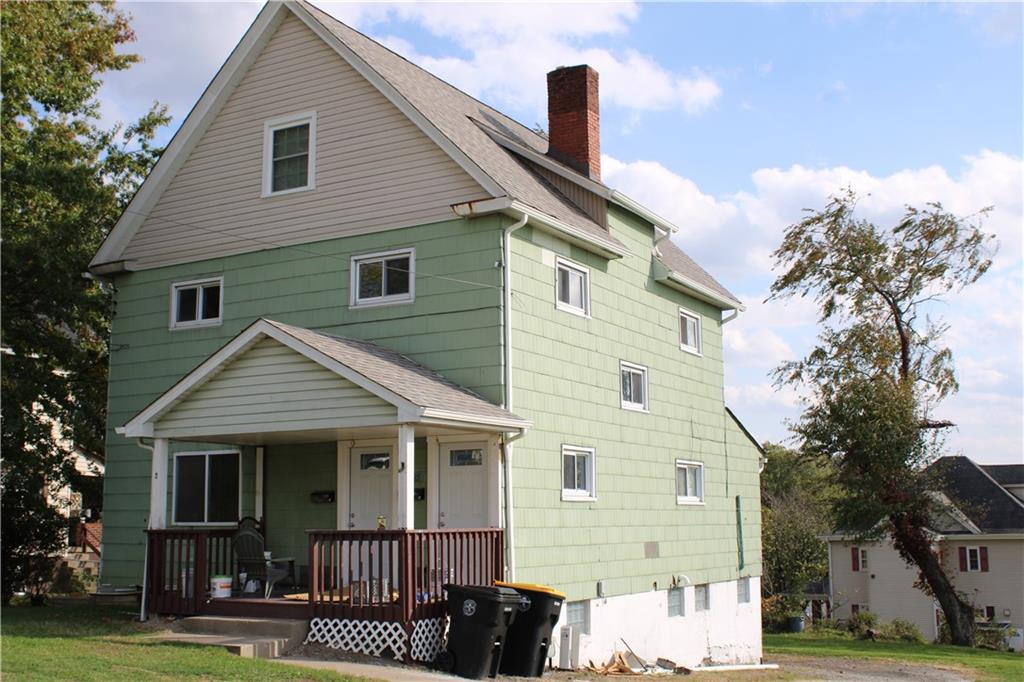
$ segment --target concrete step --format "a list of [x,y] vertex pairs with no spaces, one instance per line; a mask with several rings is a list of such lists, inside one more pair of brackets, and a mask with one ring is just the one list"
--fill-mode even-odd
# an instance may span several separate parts
[[251,658],[272,659],[283,655],[290,647],[288,638],[260,637],[238,637],[227,635],[184,632],[159,633],[154,638],[161,642],[218,647],[243,658]]
[[176,621],[171,629],[177,633],[188,634],[214,635],[233,638],[243,638],[247,640],[268,639],[284,641],[286,649],[300,644],[304,641],[310,625],[307,620],[256,618],[242,618],[215,616],[193,616]]

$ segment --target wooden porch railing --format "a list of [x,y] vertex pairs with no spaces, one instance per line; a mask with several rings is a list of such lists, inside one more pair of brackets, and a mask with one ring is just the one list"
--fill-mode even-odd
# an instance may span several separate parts
[[198,614],[206,600],[211,575],[236,575],[236,563],[230,541],[235,532],[234,528],[205,530],[148,530],[147,597],[148,610],[155,613],[182,615]]
[[408,624],[415,620],[443,615],[446,607],[442,586],[447,583],[474,585],[489,585],[504,576],[503,533],[502,529],[465,529],[419,530],[400,529],[371,531],[333,530],[309,531],[309,551],[310,573],[309,599],[312,617],[396,621]]
[[84,551],[91,551],[99,556],[101,552],[102,534],[102,521],[80,522],[75,528],[74,546],[80,548]]

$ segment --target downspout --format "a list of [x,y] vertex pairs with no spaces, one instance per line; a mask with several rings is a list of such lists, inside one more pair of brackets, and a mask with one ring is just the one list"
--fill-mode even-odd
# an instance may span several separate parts
[[[511,234],[524,226],[528,223],[528,215],[524,212],[519,220],[504,228],[502,236],[502,252],[503,288],[502,307],[503,346],[502,362],[503,366],[504,406],[507,411],[512,411],[511,330],[511,303],[512,299],[511,286]],[[503,436],[502,441],[505,517],[506,553],[506,564],[508,568],[508,581],[514,581],[516,577],[515,546],[511,457],[511,443],[525,435],[523,430],[510,438]]]
[[[139,618],[140,622],[145,622],[148,618],[147,607],[148,583],[148,558],[149,542],[147,537],[144,552],[144,568],[142,590],[140,602],[140,611]],[[152,457],[154,450],[154,446],[145,444],[142,438],[137,438],[136,441],[139,447],[150,451]]]

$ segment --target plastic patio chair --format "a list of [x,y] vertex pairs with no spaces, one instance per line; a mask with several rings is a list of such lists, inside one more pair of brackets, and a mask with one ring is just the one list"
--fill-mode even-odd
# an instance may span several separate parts
[[293,569],[294,559],[290,557],[275,557],[268,560],[265,556],[265,544],[263,536],[258,532],[250,528],[244,528],[235,533],[232,540],[233,550],[237,558],[238,570],[247,574],[247,579],[252,578],[263,580],[265,587],[265,599],[269,599],[275,584],[284,577],[291,575],[294,582]]

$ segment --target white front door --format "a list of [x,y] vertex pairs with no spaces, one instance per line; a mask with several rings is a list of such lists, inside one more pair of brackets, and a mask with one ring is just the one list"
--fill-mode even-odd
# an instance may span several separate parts
[[371,530],[378,528],[378,517],[384,517],[386,524],[391,527],[391,467],[393,448],[389,446],[357,447],[351,450],[350,481],[350,505],[348,527],[354,529]]
[[438,526],[442,528],[487,528],[488,479],[487,442],[441,444],[439,452],[439,481],[440,493]]

